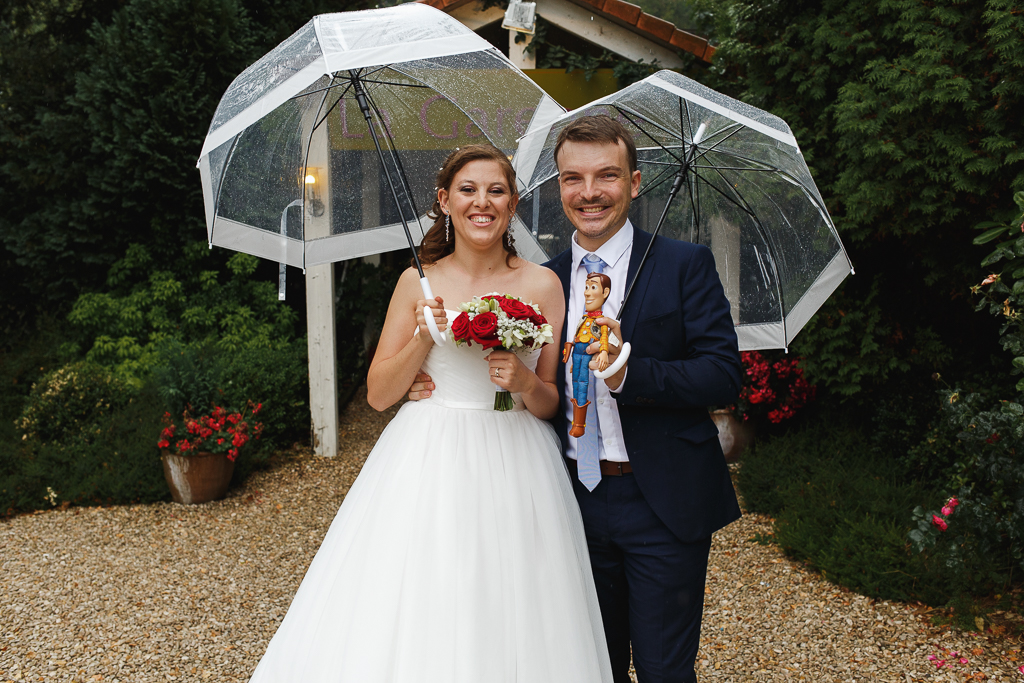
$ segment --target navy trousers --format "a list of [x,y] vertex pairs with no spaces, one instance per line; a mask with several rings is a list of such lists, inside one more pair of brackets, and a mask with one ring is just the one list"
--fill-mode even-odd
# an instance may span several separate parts
[[632,474],[620,476],[606,476],[591,493],[574,477],[574,489],[582,514],[615,683],[630,683],[628,673],[631,655],[640,683],[695,683],[697,679],[694,668],[699,643],[706,575],[711,537],[694,543],[683,543],[664,525],[647,504]]

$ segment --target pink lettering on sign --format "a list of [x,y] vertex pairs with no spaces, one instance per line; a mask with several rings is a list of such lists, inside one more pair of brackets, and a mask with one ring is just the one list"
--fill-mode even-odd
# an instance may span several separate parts
[[[487,114],[483,109],[477,108],[473,108],[468,111],[472,118],[479,122],[479,125],[472,120],[465,125],[465,135],[469,138],[475,138],[488,133],[488,118]],[[476,129],[476,133],[471,132]]]
[[440,99],[444,99],[444,95],[438,94],[425,101],[421,108],[419,118],[424,132],[437,139],[454,139],[458,137],[459,133],[459,126],[456,121],[452,120],[452,133],[449,135],[438,133],[431,129],[427,120],[427,114],[430,107],[433,103]]
[[[354,133],[349,131],[347,119],[347,108],[343,102],[338,108],[343,137],[353,139],[361,139],[365,137],[365,133]],[[385,129],[388,136],[393,138],[390,113],[382,108],[379,113],[384,122],[382,127],[378,121],[378,127]],[[363,121],[363,117],[359,115],[358,120]]]
[[515,126],[519,135],[523,135],[526,131],[529,123],[536,108],[528,107],[518,111],[515,118]]
[[356,134],[352,133],[348,130],[347,117],[347,111],[346,102],[343,101],[338,108],[342,129],[342,134],[344,138],[348,138],[359,139],[364,137],[363,133]]

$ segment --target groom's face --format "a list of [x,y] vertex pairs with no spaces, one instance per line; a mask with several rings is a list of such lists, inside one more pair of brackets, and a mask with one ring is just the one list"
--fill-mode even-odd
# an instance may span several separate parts
[[624,142],[609,143],[565,141],[560,149],[556,160],[559,171],[559,185],[563,209],[577,231],[577,239],[581,247],[589,251],[595,250],[614,235],[625,224],[631,200],[637,196],[640,183],[640,171],[630,172],[628,153]]

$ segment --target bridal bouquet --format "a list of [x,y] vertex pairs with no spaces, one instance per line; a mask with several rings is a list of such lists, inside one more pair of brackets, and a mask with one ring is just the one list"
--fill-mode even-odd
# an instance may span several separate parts
[[[460,313],[449,327],[456,345],[479,343],[485,349],[500,348],[508,351],[531,350],[538,349],[553,341],[553,328],[546,320],[536,305],[525,303],[521,299],[505,294],[491,293],[460,304]],[[495,397],[494,409],[501,411],[513,409],[514,403],[510,393],[499,388]]]

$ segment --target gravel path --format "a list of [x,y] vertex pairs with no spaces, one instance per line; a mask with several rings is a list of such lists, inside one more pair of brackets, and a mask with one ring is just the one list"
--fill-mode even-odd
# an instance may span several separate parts
[[[169,503],[135,507],[84,508],[48,511],[0,522],[0,681],[246,681],[273,634],[327,528],[383,425],[395,411],[377,415],[358,394],[342,419],[344,453],[331,461],[300,453],[253,477],[225,500],[197,507]],[[751,514],[714,536],[698,675],[705,681],[1024,681],[1015,668],[1023,663],[1020,646],[986,636],[951,632],[929,625],[918,611],[900,603],[875,602],[842,590],[783,557],[776,548],[751,541],[755,534],[770,534],[770,519]],[[930,654],[948,663],[940,669],[929,660]]]

